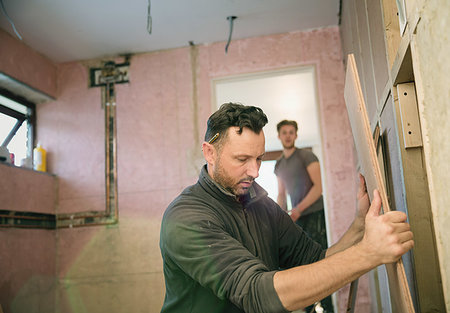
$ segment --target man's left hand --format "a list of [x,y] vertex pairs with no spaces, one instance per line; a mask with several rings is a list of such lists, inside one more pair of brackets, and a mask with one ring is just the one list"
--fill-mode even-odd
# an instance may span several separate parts
[[359,178],[360,182],[357,197],[357,209],[355,221],[357,221],[360,226],[361,224],[364,228],[365,221],[365,218],[367,214],[370,204],[369,196],[368,196],[366,184],[364,176],[361,174],[359,174]]

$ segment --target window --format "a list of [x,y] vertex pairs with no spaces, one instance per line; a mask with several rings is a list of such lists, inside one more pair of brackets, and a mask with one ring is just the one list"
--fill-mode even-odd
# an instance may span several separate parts
[[0,157],[2,162],[12,163],[17,166],[25,165],[31,168],[31,159],[33,143],[33,133],[35,110],[35,105],[25,100],[19,98],[7,92],[0,92],[0,138],[1,152]]

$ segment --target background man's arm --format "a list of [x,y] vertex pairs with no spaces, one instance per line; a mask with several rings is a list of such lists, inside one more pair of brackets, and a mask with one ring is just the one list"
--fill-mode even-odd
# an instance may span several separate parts
[[277,176],[278,184],[278,190],[277,203],[283,210],[287,211],[286,194],[286,189],[284,184],[282,180],[278,177]]
[[303,199],[293,209],[291,216],[294,222],[300,217],[302,212],[315,202],[322,194],[322,190],[321,175],[320,166],[319,162],[312,162],[306,168],[312,182],[312,187]]

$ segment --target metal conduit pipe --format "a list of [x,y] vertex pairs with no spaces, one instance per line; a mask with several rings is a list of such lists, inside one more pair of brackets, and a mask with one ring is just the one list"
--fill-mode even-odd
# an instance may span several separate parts
[[118,81],[124,82],[124,74],[118,70],[114,62],[107,62],[102,70],[99,80],[102,85],[102,107],[105,111],[105,202],[106,206],[105,211],[96,211],[61,214],[57,215],[57,228],[77,227],[114,224],[118,222],[118,198],[117,175],[117,139],[116,118],[115,83]]

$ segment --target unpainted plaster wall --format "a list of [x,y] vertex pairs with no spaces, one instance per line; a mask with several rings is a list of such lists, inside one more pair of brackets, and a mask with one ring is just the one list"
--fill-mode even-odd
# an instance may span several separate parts
[[417,8],[421,17],[412,44],[413,53],[416,57],[413,61],[420,115],[425,157],[434,224],[446,305],[448,311],[450,307],[450,240],[450,227],[450,212],[448,208],[450,201],[449,187],[450,183],[450,164],[449,160],[450,150],[450,141],[447,137],[450,133],[450,106],[449,102],[450,96],[450,79],[448,73],[450,73],[449,51],[450,47],[450,38],[448,30],[450,26],[450,2],[445,0],[438,0],[434,1],[421,1]]
[[[55,308],[55,292],[57,284],[56,275],[56,231],[51,229],[33,229],[0,227],[0,305],[5,313],[14,312],[53,312]],[[32,170],[17,168],[11,165],[0,164],[0,210],[11,211],[34,212],[50,214],[55,214],[57,181],[55,177],[46,173],[37,172]]]
[[57,87],[56,82],[56,68],[55,64],[45,57],[29,48],[26,44],[14,38],[9,34],[0,29],[0,71],[10,76],[14,79],[23,83],[52,97],[56,96]]

